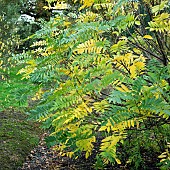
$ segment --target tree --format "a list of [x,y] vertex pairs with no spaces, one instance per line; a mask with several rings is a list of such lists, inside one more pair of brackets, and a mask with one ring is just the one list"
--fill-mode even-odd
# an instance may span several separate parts
[[17,3],[19,1],[12,1],[14,2],[8,1],[0,1],[0,9],[1,7],[0,16],[0,68],[1,66],[0,71],[2,75],[0,79],[4,79],[8,77],[5,76],[7,76],[5,72],[8,70],[9,62],[11,55],[19,44],[19,37],[17,34],[17,28],[15,25],[15,23],[19,15],[18,10],[19,7]]
[[1,45],[0,49],[0,53],[1,61],[0,59],[1,75],[2,73],[1,79],[7,79],[9,70],[10,70],[10,65],[14,65],[14,64],[11,60],[11,55],[22,50],[23,46],[25,48],[29,47],[31,42],[26,41],[26,42],[21,41],[21,39],[25,39],[26,38],[40,28],[39,24],[35,22],[30,23],[32,22],[26,20],[22,18],[22,14],[23,15],[29,14],[25,17],[29,17],[33,16],[34,21],[45,18],[44,19],[48,20],[50,15],[50,12],[42,10],[41,10],[45,4],[45,1],[41,0],[31,1],[28,2],[24,0],[17,0],[13,1],[7,0],[5,1],[1,0],[0,3],[0,8],[2,9],[0,12],[0,45]]
[[[144,157],[143,152],[149,155],[150,151],[157,156],[163,152],[167,147],[167,142],[170,138],[169,132],[168,134],[170,109],[169,100],[169,55],[168,51],[169,33],[169,17],[167,1],[163,1],[160,3],[156,1],[127,1],[123,0],[117,1],[76,1],[75,6],[72,1],[67,3],[61,2],[57,2],[50,5],[54,0],[48,0],[49,6],[43,7],[46,9],[66,9],[67,13],[59,14],[43,25],[42,29],[36,32],[32,37],[35,41],[27,52],[15,57],[19,61],[26,62],[26,67],[21,69],[18,73],[23,74],[23,78],[31,79],[34,82],[48,84],[45,92],[39,91],[37,97],[43,96],[40,101],[39,105],[30,111],[30,117],[43,121],[43,127],[49,129],[51,133],[48,140],[50,144],[56,145],[56,149],[70,157],[74,157],[79,156],[82,151],[87,158],[93,154],[94,147],[97,151],[96,158],[96,168],[102,164],[114,163],[138,169],[140,166],[147,167],[147,161]],[[163,161],[166,166],[169,159],[166,154],[166,159]],[[71,9],[77,9],[75,13]]]

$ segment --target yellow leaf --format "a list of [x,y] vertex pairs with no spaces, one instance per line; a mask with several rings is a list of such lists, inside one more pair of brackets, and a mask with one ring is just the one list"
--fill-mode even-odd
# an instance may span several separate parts
[[141,25],[140,21],[135,21],[135,24],[139,26],[140,25]]
[[134,127],[134,120],[131,120],[131,126]]
[[140,70],[144,69],[145,65],[145,63],[138,61],[140,62],[136,62],[135,65],[136,66],[138,70]]
[[75,152],[68,152],[67,155],[69,158],[73,158],[72,157],[74,153]]
[[85,7],[89,7],[93,5],[94,1],[95,0],[83,0],[81,1],[83,4],[84,5],[79,8],[79,11],[85,8]]
[[148,39],[153,39],[152,36],[148,35],[144,35],[146,36],[143,36],[143,38]]
[[136,68],[134,64],[131,66],[130,67],[131,78],[136,78]]
[[160,158],[164,158],[168,155],[165,155],[168,153],[164,152],[162,154],[157,157]]
[[125,36],[123,36],[118,39],[127,40],[127,37]]
[[139,128],[139,121],[136,121],[136,126],[138,130]]
[[47,6],[42,7],[46,10],[48,10],[50,8]]
[[117,158],[115,158],[115,161],[118,163],[116,164],[121,164],[121,161]]
[[92,142],[96,142],[96,137],[94,135],[92,138]]
[[166,160],[167,159],[161,159],[160,162],[162,162]]
[[[110,136],[106,137],[106,138],[102,140],[102,142],[107,142],[111,140],[112,140],[113,137],[111,136]],[[101,144],[105,145],[103,143]]]
[[65,156],[67,154],[65,153],[61,153],[61,156]]
[[71,22],[66,22],[65,20],[64,25],[64,26],[69,27],[67,26],[71,25]]
[[107,129],[107,126],[102,126],[99,130],[99,131],[103,131]]
[[53,9],[68,9],[68,4],[63,2],[57,2],[55,6],[54,5]]
[[122,89],[126,92],[127,92],[131,91],[123,84],[121,84]]
[[137,54],[141,54],[141,51],[139,49],[135,48],[133,48],[133,51]]
[[86,160],[90,155],[89,151],[88,153],[87,151],[85,156]]
[[128,125],[128,128],[132,127],[131,126],[131,121],[129,120],[127,121]]
[[107,131],[109,134],[110,130],[110,127],[111,126],[107,127]]
[[166,80],[161,80],[161,83],[162,87],[165,87],[167,84]]
[[115,87],[116,90],[123,92],[125,92],[124,89],[123,89],[119,87]]

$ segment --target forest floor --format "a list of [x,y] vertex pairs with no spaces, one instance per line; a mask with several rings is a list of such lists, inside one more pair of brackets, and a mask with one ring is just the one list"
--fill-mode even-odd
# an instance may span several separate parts
[[22,167],[18,168],[18,170],[59,170],[93,170],[93,164],[92,160],[85,160],[84,158],[75,160],[71,159],[67,157],[62,156],[52,148],[48,148],[45,143],[45,138],[47,134],[48,133],[44,133],[41,137],[39,143],[28,155],[25,162],[24,162]]
[[52,149],[48,148],[45,143],[45,137],[48,135],[39,128],[40,125],[38,123],[27,121],[27,116],[22,112],[11,109],[0,112],[0,170],[81,170],[90,170],[94,169],[93,166],[95,160],[89,159],[85,160],[83,156],[79,159],[73,160],[67,157],[63,157],[58,153]]
[[[95,159],[91,158],[86,160],[83,155],[78,159],[74,160],[67,157],[63,157],[57,152],[51,148],[46,147],[45,138],[48,135],[39,128],[40,126],[39,124],[31,121],[27,121],[27,115],[24,114],[24,112],[20,112],[13,109],[8,110],[0,112],[0,170],[94,170],[94,165]],[[106,168],[109,169],[111,168]]]
[[[45,138],[48,134],[40,129],[40,124],[33,122],[27,120],[27,116],[22,112],[17,111],[10,109],[12,110],[1,111],[0,114],[0,170],[95,170],[94,165],[96,160],[94,155],[86,160],[83,154],[76,160],[68,158],[69,157],[62,156],[57,152],[51,148],[46,147]],[[125,166],[118,166],[120,167],[114,166],[114,167],[110,165],[102,169],[111,170],[129,170],[129,168]],[[155,170],[159,168],[153,167],[152,162],[148,168],[148,170]],[[143,169],[141,166],[141,170]]]

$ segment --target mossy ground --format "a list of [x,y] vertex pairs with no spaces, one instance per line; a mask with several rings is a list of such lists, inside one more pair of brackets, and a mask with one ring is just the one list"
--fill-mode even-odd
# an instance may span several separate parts
[[24,113],[17,111],[11,110],[6,111],[0,112],[0,163],[0,169],[5,170],[14,170],[21,166],[25,159],[27,155],[34,146],[38,144],[40,131],[38,124],[28,121],[26,115],[24,115]]

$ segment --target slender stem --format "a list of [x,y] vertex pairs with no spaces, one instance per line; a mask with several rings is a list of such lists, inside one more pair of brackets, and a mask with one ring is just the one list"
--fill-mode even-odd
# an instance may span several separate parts
[[160,38],[157,33],[157,32],[154,31],[156,38],[160,48],[160,50],[162,54],[163,59],[163,63],[166,67],[168,63],[168,59],[164,51],[164,47]]
[[142,46],[141,42],[138,40],[138,37],[136,40],[130,32],[128,28],[127,30],[128,32],[135,42],[136,43],[137,43]]
[[[148,44],[148,48],[149,46],[149,45],[153,47],[155,49],[161,54],[161,52],[156,45],[157,44],[154,44],[147,40],[144,41]],[[134,29],[138,32],[136,33],[140,33],[139,34],[142,38],[143,36],[138,29]]]
[[131,40],[128,40],[131,44],[144,51],[148,53],[152,56],[153,56],[158,59],[162,62],[164,61],[160,58],[160,57],[153,53],[149,51],[143,47],[138,44],[133,43]]

